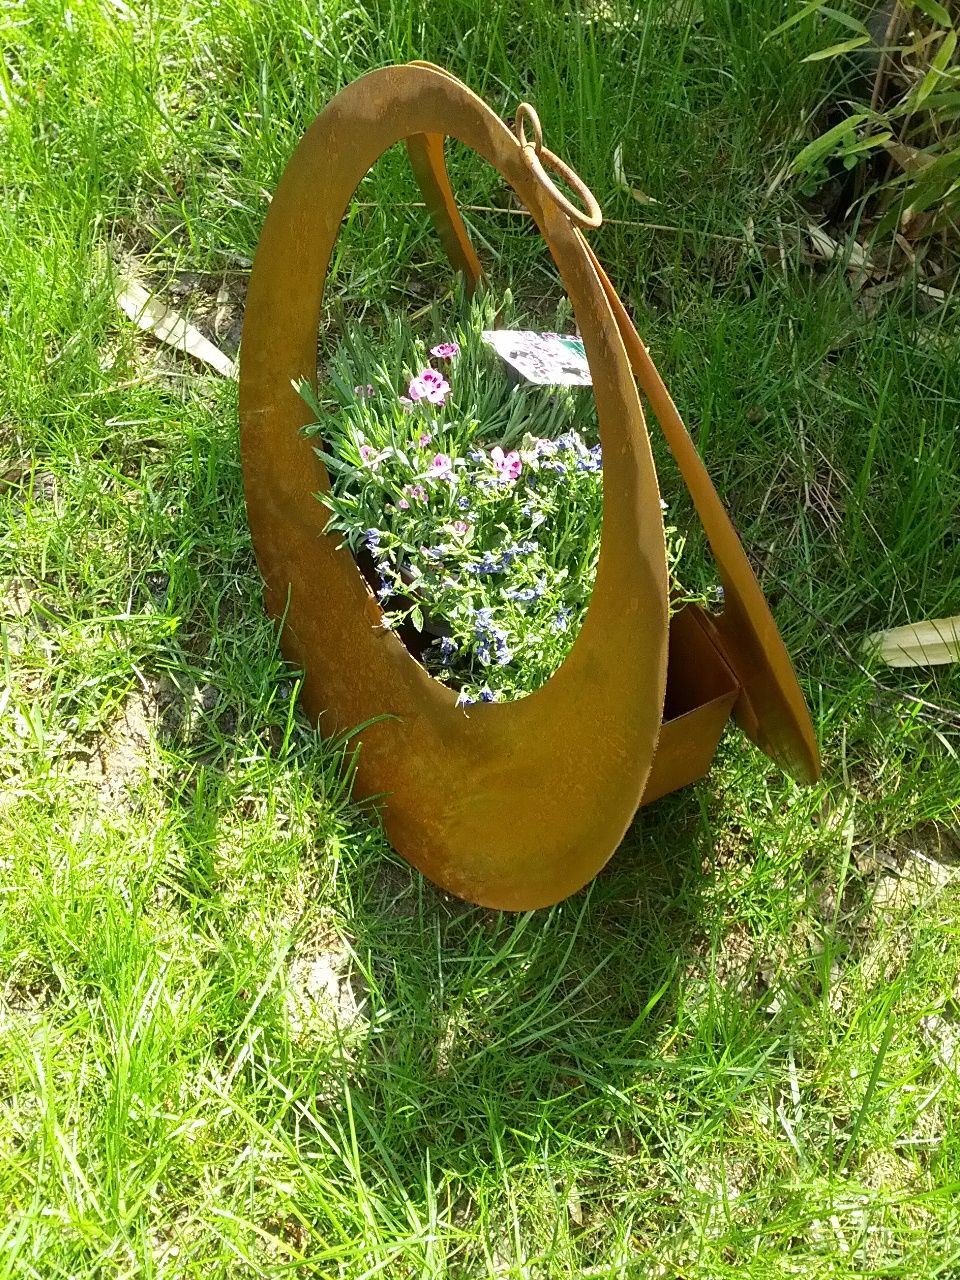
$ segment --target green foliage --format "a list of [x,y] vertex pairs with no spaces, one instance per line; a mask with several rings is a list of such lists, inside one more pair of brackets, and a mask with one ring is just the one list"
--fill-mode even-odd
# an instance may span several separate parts
[[777,27],[768,39],[783,40],[797,27],[822,28],[825,35],[839,24],[859,30],[855,37],[830,44],[807,55],[804,61],[843,61],[849,69],[843,86],[849,113],[803,148],[793,159],[802,192],[812,196],[831,176],[830,162],[839,162],[846,171],[860,166],[869,170],[866,194],[877,206],[877,232],[882,235],[903,225],[913,238],[954,224],[960,209],[960,71],[956,55],[958,36],[954,13],[935,0],[921,0],[875,12],[871,25],[817,0],[813,0]]
[[[366,555],[384,611],[383,626],[399,629],[408,620],[418,633],[429,627],[425,657],[434,676],[459,688],[462,702],[501,700],[533,692],[556,670],[579,631],[592,592],[600,546],[602,514],[601,454],[591,390],[509,384],[499,358],[483,343],[482,334],[499,317],[508,326],[528,327],[515,313],[509,293],[498,302],[486,295],[459,309],[460,322],[444,325],[435,310],[430,336],[422,337],[400,316],[388,316],[374,340],[354,327],[333,353],[320,403],[303,387],[319,421],[307,431],[324,436],[318,452],[330,472],[331,492],[322,496],[331,513],[326,529]],[[432,364],[448,383],[443,404],[404,397],[408,382]],[[683,543],[667,530],[669,563],[674,572]],[[430,348],[445,341],[458,349],[452,357],[431,359]]]
[[[856,304],[840,267],[812,272],[780,233],[800,217],[788,184],[772,185],[840,64],[803,58],[839,38],[804,25],[762,45],[786,11],[782,0],[571,4],[492,0],[150,0],[34,0],[0,9],[0,365],[0,1275],[11,1280],[566,1280],[785,1280],[787,1276],[951,1280],[960,1265],[960,1083],[956,1063],[960,912],[956,871],[960,666],[868,678],[841,653],[879,626],[956,612],[960,577],[960,338],[953,304],[923,311],[908,285],[890,288],[874,316]],[[137,254],[157,291],[212,330],[221,290],[236,311],[271,191],[298,136],[337,87],[372,66],[413,57],[442,61],[508,118],[522,96],[538,105],[547,144],[582,172],[610,216],[591,240],[634,315],[756,562],[813,708],[826,766],[824,784],[802,793],[735,732],[704,782],[640,813],[620,850],[590,888],[553,910],[512,917],[451,901],[390,852],[375,812],[349,800],[350,743],[325,742],[298,708],[298,674],[282,662],[246,527],[233,386],[163,350],[116,313],[112,256]],[[347,215],[327,293],[357,317],[422,308],[451,284],[400,152],[376,166]],[[486,167],[454,148],[454,177],[469,220],[485,265],[546,323],[560,293],[555,270]],[[624,171],[660,203],[650,212],[616,187],[611,156],[622,142]],[[651,422],[659,475],[686,525],[683,494]],[[686,578],[714,569],[695,532],[683,555]]]

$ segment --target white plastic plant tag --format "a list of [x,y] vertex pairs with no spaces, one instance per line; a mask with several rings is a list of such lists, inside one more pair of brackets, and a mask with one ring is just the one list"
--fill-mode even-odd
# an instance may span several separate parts
[[579,336],[516,330],[501,329],[481,332],[484,342],[495,350],[507,364],[529,383],[547,386],[590,386],[592,380],[582,340]]

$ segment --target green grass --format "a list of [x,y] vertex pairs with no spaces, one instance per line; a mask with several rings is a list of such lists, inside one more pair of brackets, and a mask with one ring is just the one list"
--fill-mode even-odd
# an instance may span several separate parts
[[[823,41],[802,23],[785,43],[761,43],[788,10],[772,0],[706,0],[694,23],[663,2],[575,11],[557,3],[155,3],[33,0],[4,9],[0,238],[0,552],[3,568],[0,854],[0,1275],[43,1277],[387,1276],[950,1277],[960,1272],[958,1084],[957,671],[880,673],[881,691],[844,656],[875,626],[958,611],[960,378],[954,300],[931,312],[907,280],[868,318],[841,269],[812,269],[795,245],[802,216],[779,169],[807,138],[834,71],[800,59]],[[507,117],[522,97],[538,106],[547,139],[591,184],[612,222],[592,237],[687,417],[758,566],[811,699],[826,763],[823,786],[802,793],[734,733],[705,782],[641,813],[624,846],[589,889],[550,911],[506,917],[447,899],[390,853],[372,818],[351,802],[342,746],[322,743],[296,710],[297,675],[284,668],[263,610],[242,504],[234,387],[159,350],[115,312],[112,260],[134,254],[164,297],[209,312],[225,282],[236,314],[270,190],[302,129],[335,90],[365,68],[414,56],[443,61]],[[389,154],[365,184],[340,247],[331,294],[357,315],[369,301],[417,305],[449,284],[399,154]],[[556,301],[557,283],[530,228],[510,213],[471,214],[479,238],[525,298]],[[461,155],[454,169],[465,204],[503,205],[497,182]],[[612,149],[622,141],[625,171],[660,204],[641,207],[614,186]]]

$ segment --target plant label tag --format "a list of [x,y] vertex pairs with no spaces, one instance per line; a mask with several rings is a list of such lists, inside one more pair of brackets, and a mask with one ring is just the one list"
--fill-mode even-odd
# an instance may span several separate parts
[[500,329],[481,332],[484,342],[498,353],[504,361],[524,379],[533,384],[548,386],[592,386],[592,380],[581,337],[548,332]]

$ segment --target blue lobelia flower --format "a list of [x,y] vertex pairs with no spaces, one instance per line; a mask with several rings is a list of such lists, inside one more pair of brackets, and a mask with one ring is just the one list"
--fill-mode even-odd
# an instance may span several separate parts
[[492,553],[488,549],[483,555],[478,563],[471,564],[466,566],[468,572],[477,575],[485,575],[497,573],[503,571],[503,566],[494,557]]
[[506,665],[512,659],[512,652],[509,647],[507,632],[493,624],[493,610],[489,606],[476,611],[474,618],[474,627],[477,640],[476,652],[479,659],[483,665],[488,666],[495,662],[498,665]]
[[538,599],[542,593],[542,589],[535,587],[526,587],[514,589],[505,589],[503,593],[506,599],[518,602],[529,602]]
[[390,565],[385,559],[377,559],[375,562],[375,568],[378,575],[379,583],[379,588],[377,592],[377,598],[382,602],[389,598],[393,593],[393,585],[388,576],[390,572]]
[[441,661],[444,666],[449,666],[453,658],[458,651],[459,647],[455,641],[449,636],[442,636],[437,643],[441,657]]
[[515,543],[503,550],[501,554],[501,562],[504,569],[509,568],[517,557],[532,554],[537,550],[538,544],[534,541],[529,539],[519,543]]
[[591,448],[588,452],[579,458],[576,465],[579,471],[595,473],[602,470],[602,465],[601,446],[598,444]]

